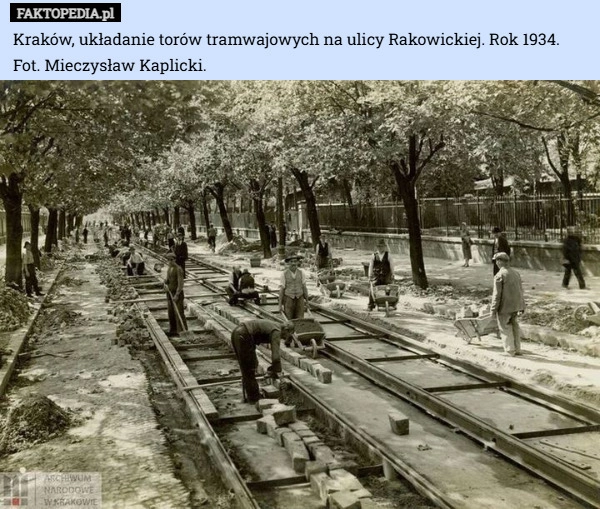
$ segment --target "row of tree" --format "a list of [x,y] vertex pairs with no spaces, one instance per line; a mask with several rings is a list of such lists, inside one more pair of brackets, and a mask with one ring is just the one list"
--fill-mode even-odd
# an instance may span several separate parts
[[[227,203],[252,203],[265,256],[271,256],[265,225],[266,198],[276,196],[279,230],[283,230],[283,190],[287,183],[300,190],[305,201],[312,241],[320,235],[315,196],[324,190],[339,189],[349,206],[357,199],[401,198],[407,216],[413,281],[423,288],[427,287],[417,203],[418,195],[458,195],[464,193],[476,177],[489,176],[501,193],[505,176],[511,175],[522,181],[534,182],[543,172],[553,172],[563,185],[565,196],[571,197],[571,175],[593,177],[599,166],[600,112],[597,82],[321,81],[280,82],[4,82],[1,109],[0,153],[2,168],[0,191],[9,218],[6,280],[20,281],[20,218],[16,222],[23,200],[32,210],[32,217],[41,205],[77,218],[108,203],[113,213],[129,215],[142,224],[156,222],[159,215],[185,208],[192,221],[199,205],[208,224],[208,204],[214,201],[229,241],[233,236]],[[55,240],[50,232],[46,247]]]

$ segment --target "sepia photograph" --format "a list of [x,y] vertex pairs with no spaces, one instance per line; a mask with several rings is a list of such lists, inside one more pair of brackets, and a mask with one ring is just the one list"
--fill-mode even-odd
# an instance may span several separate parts
[[567,509],[600,507],[600,81],[426,81],[62,81],[0,81],[0,449],[1,507],[91,507],[109,509]]

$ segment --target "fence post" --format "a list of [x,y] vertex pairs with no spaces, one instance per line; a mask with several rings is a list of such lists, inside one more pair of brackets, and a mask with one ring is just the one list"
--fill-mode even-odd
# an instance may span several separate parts
[[448,198],[446,195],[445,202],[445,211],[446,233],[446,237],[449,237],[449,213],[448,202]]
[[477,233],[479,240],[481,237],[481,223],[480,210],[480,206],[479,193],[477,193]]
[[562,192],[558,195],[559,207],[559,233],[561,240],[563,236],[563,212],[562,208],[563,204],[563,199]]
[[514,190],[513,193],[513,202],[514,216],[515,226],[514,224],[515,230],[515,240],[518,240],[518,229],[517,222],[518,224],[517,218],[518,220],[517,211],[517,203],[516,190]]

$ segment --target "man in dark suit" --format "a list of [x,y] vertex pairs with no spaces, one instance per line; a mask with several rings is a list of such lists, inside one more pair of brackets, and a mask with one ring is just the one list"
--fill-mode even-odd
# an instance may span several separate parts
[[495,237],[494,242],[492,248],[492,253],[493,273],[494,277],[499,271],[499,267],[494,259],[494,254],[501,252],[506,253],[510,258],[511,249],[507,239],[506,238],[504,232],[502,232],[500,228],[496,226],[492,231]]

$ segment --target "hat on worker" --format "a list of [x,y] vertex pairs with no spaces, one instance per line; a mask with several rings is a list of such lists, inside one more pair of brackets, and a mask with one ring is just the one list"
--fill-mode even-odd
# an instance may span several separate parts
[[289,262],[294,260],[299,261],[303,258],[302,257],[298,255],[292,255],[288,257],[287,257],[284,259],[285,263],[289,263]]
[[173,260],[176,259],[176,255],[172,252],[169,252],[165,254],[165,258],[169,260]]
[[387,245],[386,241],[383,238],[378,240],[377,244],[378,248],[380,246],[386,247]]
[[501,231],[501,229],[499,227],[495,226],[494,228],[493,226],[492,232],[495,233],[500,233]]
[[498,252],[493,256],[493,260],[500,260],[509,261],[510,259],[509,255],[507,253],[503,252]]

